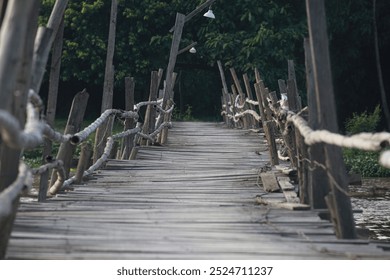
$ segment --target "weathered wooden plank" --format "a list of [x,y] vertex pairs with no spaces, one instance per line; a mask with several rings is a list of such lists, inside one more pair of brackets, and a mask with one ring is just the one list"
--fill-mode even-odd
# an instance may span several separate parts
[[261,173],[260,175],[263,185],[264,190],[267,192],[275,192],[280,191],[280,188],[274,173]]
[[[343,242],[339,248],[331,222],[320,219],[316,213],[311,211],[291,211],[283,193],[266,193],[256,185],[260,168],[265,166],[269,160],[268,154],[258,155],[259,134],[246,134],[241,131],[222,129],[218,124],[204,123],[175,123],[170,135],[169,143],[162,147],[147,146],[140,149],[138,159],[133,161],[115,160],[109,162],[106,169],[100,170],[91,176],[86,185],[74,185],[72,191],[62,193],[44,203],[24,202],[18,213],[7,256],[11,259],[168,259],[172,258],[191,259],[348,259],[346,252],[354,252],[363,258],[386,258],[384,254],[367,243],[350,245],[359,247],[349,249]],[[256,204],[256,196],[272,201],[284,202],[287,209]],[[239,154],[245,149],[245,157]]]
[[279,182],[280,187],[282,190],[286,198],[287,202],[292,203],[298,203],[300,202],[298,197],[294,189],[295,189],[294,185],[292,185],[289,181],[289,180],[284,179],[280,179]]

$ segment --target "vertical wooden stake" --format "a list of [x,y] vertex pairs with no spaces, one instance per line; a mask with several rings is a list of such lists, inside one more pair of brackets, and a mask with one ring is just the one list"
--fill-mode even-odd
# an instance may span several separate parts
[[[76,95],[73,100],[72,105],[66,126],[64,134],[72,134],[76,133],[80,131],[86,108],[89,96],[85,89],[77,94]],[[57,159],[62,160],[64,164],[64,169],[66,177],[70,176],[69,175],[71,165],[74,152],[76,147],[69,142],[61,144],[57,155]],[[50,186],[53,186],[57,179],[57,172],[53,171],[50,182]],[[55,194],[55,190],[50,189],[50,194]]]
[[[234,68],[230,68],[230,71],[236,88],[240,97],[241,102],[245,102],[245,94],[242,88],[239,80],[235,70]],[[242,119],[244,128],[247,129],[249,126],[248,120],[246,116],[243,116]],[[244,111],[245,111],[246,105],[243,106],[245,107],[241,110]]]
[[[133,111],[134,109],[134,91],[135,87],[134,78],[132,77],[126,77],[125,80],[125,110],[128,111]],[[132,150],[133,146],[134,139],[134,135],[127,136],[129,137],[124,138],[123,143],[122,155],[121,159],[129,159],[131,150]],[[134,119],[129,118],[125,120],[124,129],[125,131],[131,129],[135,127],[135,123]]]
[[[328,36],[326,24],[325,5],[324,0],[306,0],[306,7],[307,11],[311,51],[316,99],[318,103],[318,116],[321,129],[325,129],[337,133],[338,129],[331,71]],[[325,150],[327,170],[336,182],[331,182],[331,189],[333,197],[333,203],[329,204],[335,206],[333,219],[338,221],[335,226],[338,238],[356,238],[356,233],[350,198],[344,193],[348,186],[348,181],[345,167],[340,148],[329,145],[325,145]]]
[[[326,196],[329,192],[330,183],[325,170],[318,167],[313,170],[308,170],[308,191],[309,201],[312,209],[326,209],[327,205],[325,199]],[[304,41],[306,76],[307,91],[308,109],[309,107],[308,122],[310,127],[315,130],[320,128],[318,117],[318,112],[314,84],[314,78],[312,68],[312,62],[309,39],[307,37]],[[325,159],[324,144],[319,143],[310,146],[308,150],[309,156],[311,162],[316,162],[322,165],[325,165]]]
[[[101,109],[101,113],[108,109],[112,109],[113,99],[114,75],[115,72],[113,62],[115,47],[116,25],[118,5],[117,0],[112,0],[111,5],[111,9],[109,31],[109,35],[108,39],[104,82]],[[113,119],[109,118],[106,122],[97,129],[96,133],[93,160],[95,162],[100,158],[103,153],[107,138],[111,132]]]
[[85,170],[87,169],[91,159],[92,153],[92,145],[87,142],[84,142],[81,146],[80,158],[79,159],[76,171],[75,178],[75,183],[78,184],[82,183],[83,179],[83,175]]
[[[142,130],[144,134],[148,134],[154,131],[155,122],[155,118],[156,114],[155,105],[148,105],[146,110],[143,128]],[[159,76],[157,71],[152,71],[151,76],[150,90],[149,97],[149,101],[156,101],[157,99],[158,87]],[[141,144],[143,145],[147,144],[149,145],[151,140],[141,139]]]
[[[253,95],[249,79],[248,75],[245,73],[244,75],[243,73],[243,78],[246,90],[247,95],[250,100],[254,100],[253,97]],[[249,118],[250,122],[250,126],[253,127],[251,128],[258,127],[257,122],[253,116],[251,114]],[[255,107],[253,104],[249,104],[249,106],[248,106],[251,110],[256,111]]]
[[[176,64],[177,54],[179,50],[179,46],[185,21],[185,15],[177,13],[175,22],[173,38],[171,46],[169,60],[167,68],[166,77],[166,84],[165,89],[162,106],[165,109],[169,109],[168,101],[172,99],[173,102],[173,84],[174,86],[173,79],[173,75],[175,64]],[[165,144],[167,140],[168,133],[168,129],[164,128],[161,133],[161,138],[160,143]],[[168,121],[170,116],[166,115],[164,117],[164,121]]]
[[270,161],[272,165],[278,165],[279,163],[275,139],[273,135],[274,128],[272,122],[267,120],[267,117],[263,105],[264,107],[263,98],[261,92],[261,88],[264,87],[263,83],[261,82],[255,84],[255,91],[257,96],[262,123],[265,135],[268,143],[270,155]]
[[[57,35],[54,41],[52,53],[50,73],[49,82],[49,86],[47,106],[46,115],[46,121],[50,126],[54,126],[54,122],[56,113],[58,90],[60,74],[61,61],[63,42],[64,23],[63,19],[62,19]],[[50,169],[40,175],[40,182],[38,200],[40,202],[45,201],[48,188]],[[46,163],[46,158],[51,155],[52,151],[52,141],[48,139],[44,139],[44,144],[42,156],[42,163]]]

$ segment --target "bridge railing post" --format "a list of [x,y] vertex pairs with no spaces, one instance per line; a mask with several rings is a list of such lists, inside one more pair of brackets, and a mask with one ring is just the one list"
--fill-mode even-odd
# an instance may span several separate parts
[[[72,104],[65,129],[63,134],[74,134],[80,131],[84,117],[89,97],[89,94],[84,90],[75,95]],[[76,149],[76,146],[70,143],[71,142],[61,143],[61,144],[58,152],[56,158],[63,161],[64,164],[65,176],[69,178],[69,174],[73,159],[73,156]],[[50,181],[50,187],[49,192],[54,195],[58,190],[53,188],[58,176],[55,170],[52,173]]]
[[[311,56],[314,79],[316,100],[319,102],[317,108],[318,112],[319,128],[328,130],[337,133],[338,129],[331,70],[328,38],[327,31],[325,9],[325,0],[306,0],[306,6],[308,21]],[[325,149],[326,165],[328,177],[332,176],[330,183],[331,194],[327,196],[328,207],[333,210],[332,217],[335,224],[336,233],[339,238],[356,238],[356,233],[350,198],[346,195],[345,191],[348,186],[347,174],[340,148],[326,144]]]
[[[134,78],[132,77],[125,77],[125,110],[128,111],[133,111],[134,109],[134,97],[135,85]],[[129,159],[131,151],[133,148],[134,139],[134,135],[130,135],[126,137],[125,137],[122,142],[121,155],[121,159],[125,160]],[[135,122],[133,118],[126,118],[124,124],[124,131],[135,127]]]

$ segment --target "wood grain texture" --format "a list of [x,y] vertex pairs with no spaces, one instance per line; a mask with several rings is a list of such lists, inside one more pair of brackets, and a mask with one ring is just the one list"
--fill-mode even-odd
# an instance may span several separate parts
[[337,240],[331,223],[320,219],[316,213],[311,211],[293,211],[256,203],[256,197],[268,196],[285,200],[283,193],[265,193],[257,184],[259,169],[269,163],[269,157],[262,135],[244,130],[225,128],[215,123],[176,123],[170,132],[167,145],[140,147],[136,161],[111,160],[104,169],[95,173],[85,185],[75,185],[73,191],[62,193],[44,203],[32,202],[23,202],[17,215],[7,254],[8,259],[346,259],[350,258],[389,259],[390,254],[367,241]]

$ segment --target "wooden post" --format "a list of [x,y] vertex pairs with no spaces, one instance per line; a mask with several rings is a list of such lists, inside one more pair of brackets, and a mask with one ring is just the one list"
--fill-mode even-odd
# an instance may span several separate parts
[[255,75],[256,83],[260,83],[262,80],[262,79],[259,71],[256,67],[254,71],[255,73]]
[[87,142],[85,142],[81,144],[81,149],[80,156],[77,167],[75,177],[75,183],[78,184],[82,183],[84,171],[88,168],[91,159],[92,153],[92,145]]
[[[132,77],[126,77],[125,80],[125,107],[126,111],[133,111],[134,109],[134,91],[135,87],[134,78]],[[122,153],[122,159],[129,159],[131,151],[133,147],[134,138],[134,134],[126,137],[123,141],[124,145]],[[125,120],[124,129],[125,131],[131,129],[135,127],[135,123],[134,119],[130,118],[129,118]]]
[[[223,119],[223,122],[227,125],[228,125],[227,108],[226,96],[223,89],[222,90],[221,101],[222,111],[226,111],[224,112],[227,114],[222,115]],[[225,107],[225,110],[224,109]]]
[[[230,71],[235,85],[241,100],[241,102],[245,102],[245,94],[242,88],[239,80],[235,70],[234,68],[230,68]],[[243,123],[243,127],[246,129],[249,127],[248,120],[246,116],[243,116],[242,119]],[[245,111],[246,105],[243,106],[245,107],[241,110]]]
[[279,79],[278,82],[279,90],[281,94],[283,93],[287,95],[287,86],[285,80],[281,79]]
[[[318,102],[318,117],[321,128],[337,133],[338,129],[332,79],[329,50],[329,46],[326,23],[325,6],[324,0],[306,0],[306,4],[310,39],[311,54],[313,69],[316,98]],[[334,211],[335,229],[339,238],[356,238],[356,233],[350,198],[344,192],[348,186],[347,175],[340,148],[329,145],[325,145],[325,151],[327,167],[327,171],[333,176],[335,183],[331,182],[332,199],[332,203],[335,207]]]
[[[295,69],[294,62],[293,60],[288,60],[288,80],[292,80],[294,84],[294,88],[295,94],[294,99],[296,99],[297,106],[298,110],[300,110],[302,109],[302,105],[301,98],[299,95],[298,90],[296,79]],[[292,87],[292,85],[289,86]]]
[[267,120],[267,118],[264,107],[263,102],[263,98],[261,92],[261,88],[265,86],[262,84],[264,83],[260,82],[255,84],[255,90],[257,97],[259,105],[258,105],[262,121],[262,123],[265,135],[268,143],[270,155],[270,161],[272,165],[278,165],[279,163],[276,145],[275,140],[272,134],[273,132],[273,127],[271,122]]
[[[318,167],[313,170],[308,170],[308,192],[310,204],[312,209],[326,209],[327,205],[325,199],[329,192],[330,183],[325,170]],[[307,37],[304,41],[306,74],[307,94],[309,112],[308,117],[308,124],[314,131],[320,128],[318,117],[317,103],[316,100],[314,84],[314,80],[310,47],[310,42]],[[325,165],[325,157],[324,144],[319,143],[310,146],[309,151],[309,157],[311,162],[317,162],[322,165]]]
[[287,93],[289,108],[290,111],[296,112],[300,111],[302,108],[300,103],[298,94],[297,93],[297,89],[295,80],[291,79],[290,78],[287,82]]
[[[290,159],[293,166],[297,168],[298,168],[298,163],[299,151],[297,147],[297,145],[296,130],[294,126],[291,126],[289,130],[289,148],[291,151],[291,155]],[[296,91],[296,85],[293,79],[289,79],[287,82],[287,90],[288,102],[289,110],[293,112],[298,112],[299,108]]]
[[[243,78],[246,90],[247,95],[250,100],[254,100],[252,91],[248,75],[245,73],[244,75],[243,73]],[[258,127],[257,122],[253,116],[251,116],[250,119],[250,125],[253,127],[251,128]],[[255,107],[253,104],[249,104],[249,108],[254,111],[256,111]]]
[[101,110],[101,114],[107,109],[111,109],[113,100],[112,81],[112,73],[114,72],[113,67],[113,60],[115,48],[116,25],[117,15],[117,0],[112,0],[111,5],[111,10],[109,30],[109,34],[107,48],[106,60],[105,71],[105,75],[103,88],[103,92]]
[[[154,131],[155,119],[156,114],[155,105],[148,105],[145,114],[144,124],[142,130],[144,134],[148,134]],[[159,77],[157,71],[152,71],[151,76],[151,80],[149,97],[149,101],[156,101],[157,99]],[[142,145],[149,144],[151,140],[141,139],[141,143]]]
[[31,88],[35,90],[37,93],[39,92],[44,75],[50,51],[51,48],[61,24],[68,2],[68,0],[56,0],[52,11],[46,27],[42,27],[39,29],[42,34],[41,36],[37,36],[36,41],[35,53],[34,58],[32,76],[32,83]]
[[1,86],[0,95],[0,109],[8,109],[12,99],[12,95],[15,88],[16,82],[20,68],[22,55],[25,44],[28,23],[30,25],[30,20],[29,15],[34,5],[33,1],[24,2],[13,0],[9,0],[6,12],[0,32],[0,88]]
[[[47,106],[46,113],[46,121],[50,126],[54,126],[54,122],[56,113],[58,90],[60,74],[61,60],[63,43],[64,21],[62,20],[56,37],[54,41],[52,53],[50,73],[49,82],[49,86]],[[38,197],[38,201],[41,202],[45,200],[48,188],[50,169],[41,174],[40,179],[39,193]],[[46,138],[45,137],[42,157],[42,161],[43,165],[46,161],[46,157],[51,156],[52,150],[52,141]]]
[[[231,102],[233,110],[232,115],[234,116],[237,112],[238,114],[240,109],[239,109],[235,106],[235,102],[237,98],[238,94],[234,84],[231,85],[232,97],[231,95],[232,99]],[[243,123],[242,119],[241,118],[237,121],[239,122],[234,122],[236,128],[243,128],[242,122]]]
[[[72,134],[76,133],[80,131],[89,96],[85,89],[84,90],[76,94],[73,100],[70,112],[64,133],[65,134]],[[65,176],[69,177],[70,168],[76,146],[69,142],[61,144],[56,158],[63,161],[64,165]],[[57,179],[57,172],[52,172],[52,174],[50,182],[50,186],[53,186]],[[52,194],[55,194],[58,190],[52,188],[48,191]]]
[[[297,156],[297,169],[299,184],[299,194],[300,202],[304,204],[310,204],[310,200],[308,182],[309,163],[307,161],[309,158],[308,147],[305,143],[303,137],[298,129],[294,130],[295,137],[295,141]],[[300,116],[305,118],[307,117],[302,115]]]
[[[108,109],[112,109],[113,99],[114,73],[115,73],[114,69],[113,60],[115,48],[115,35],[116,31],[117,9],[118,5],[117,0],[112,0],[111,5],[111,9],[109,31],[109,35],[108,39],[104,82],[101,109],[101,113]],[[111,134],[113,119],[109,118],[97,129],[96,133],[93,160],[94,163],[100,158],[103,153],[106,142],[107,137]]]
[[[230,110],[229,104],[230,102],[229,92],[227,84],[225,75],[221,61],[218,60],[217,62],[222,84],[222,87],[223,95],[225,99],[226,106],[226,110],[227,114],[232,114],[232,112]],[[226,118],[226,123],[228,127],[231,127],[233,125],[231,120],[228,118]]]
[[[13,114],[18,119],[22,127],[24,127],[27,98],[28,91],[30,84],[34,39],[36,34],[40,2],[38,1],[16,1],[10,0],[5,14],[0,32],[0,97],[1,95],[0,109],[6,110]],[[20,155],[21,151],[9,148],[4,143],[0,143],[0,193],[4,190],[17,178]],[[19,197],[11,202],[12,206],[12,212],[7,216],[0,218],[0,259],[3,259],[6,253],[8,243],[19,202]]]
[[[173,75],[175,64],[176,64],[177,54],[179,50],[179,46],[185,21],[185,15],[181,14],[182,13],[177,13],[175,23],[173,37],[170,52],[169,60],[166,73],[166,77],[165,81],[166,81],[165,89],[162,106],[165,110],[169,108],[169,100],[173,99]],[[167,140],[168,132],[168,128],[164,128],[161,133],[161,138],[160,143],[165,144]],[[164,122],[170,120],[167,113],[164,117]]]

